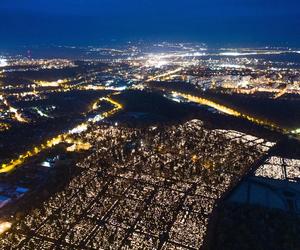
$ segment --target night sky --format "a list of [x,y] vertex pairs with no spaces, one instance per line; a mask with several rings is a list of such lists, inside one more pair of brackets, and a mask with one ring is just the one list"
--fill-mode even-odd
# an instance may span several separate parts
[[74,45],[93,45],[115,41],[142,40],[151,41],[194,41],[217,45],[255,46],[260,45],[284,45],[300,47],[300,0],[294,0],[0,0],[0,46],[47,44]]

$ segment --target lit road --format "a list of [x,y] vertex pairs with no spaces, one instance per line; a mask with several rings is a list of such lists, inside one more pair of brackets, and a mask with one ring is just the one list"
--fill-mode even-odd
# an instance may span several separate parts
[[221,112],[232,116],[239,117],[243,118],[249,121],[259,125],[265,126],[273,130],[280,131],[278,132],[284,133],[288,133],[289,131],[285,129],[278,126],[277,125],[267,121],[261,120],[252,116],[245,114],[233,109],[217,103],[208,99],[184,93],[178,92],[171,92],[174,96],[183,98],[191,102],[192,102],[211,107]]
[[172,70],[162,74],[154,76],[150,76],[146,81],[147,82],[153,81],[158,79],[161,78],[167,77],[176,73],[180,72],[180,71],[184,69],[181,67],[180,67],[174,70]]
[[[86,130],[89,124],[100,121],[113,115],[122,109],[123,107],[121,104],[115,101],[110,97],[103,97],[105,98],[100,98],[100,100],[108,102],[114,106],[111,110],[108,111],[96,116],[94,119],[90,119],[87,121],[78,125],[72,129],[67,132],[68,133],[61,134],[49,140],[45,143],[35,147],[32,149],[20,155],[19,156],[18,158],[14,159],[7,163],[3,163],[0,168],[0,173],[7,173],[20,166],[27,160],[32,157],[37,155],[44,150],[47,149],[51,148],[61,143],[62,142],[72,142],[70,138],[69,137],[70,135],[76,133],[80,133]],[[96,104],[99,101],[97,100]]]
[[23,122],[28,122],[28,120],[24,118],[17,108],[14,107],[10,105],[6,99],[5,99],[3,95],[0,95],[0,100],[2,100],[4,105],[6,105],[7,106],[9,111],[14,114],[14,119],[20,122],[25,123]]
[[286,93],[288,88],[286,86],[285,88],[280,91],[280,92],[275,95],[273,99],[277,99],[281,97]]

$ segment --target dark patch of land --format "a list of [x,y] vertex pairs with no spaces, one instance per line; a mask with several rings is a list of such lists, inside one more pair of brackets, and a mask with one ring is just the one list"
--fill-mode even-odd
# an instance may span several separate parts
[[213,129],[224,129],[235,130],[270,140],[275,141],[283,139],[283,135],[275,131],[271,131],[267,128],[252,123],[241,118],[226,115],[219,113],[213,113],[205,107],[188,103],[178,103],[164,97],[162,92],[156,91],[152,92],[142,91],[135,91],[132,90],[123,92],[120,95],[113,97],[124,105],[124,109],[114,117],[113,121],[119,121],[132,126],[144,126],[155,125],[163,123],[168,124],[181,123],[193,119],[200,119],[204,122],[206,127]]
[[294,129],[300,127],[300,98],[292,95],[286,95],[278,99],[273,99],[274,95],[270,96],[270,94],[263,93],[259,94],[249,95],[230,93],[225,93],[217,89],[215,90],[203,91],[196,89],[194,85],[183,82],[176,82],[172,83],[168,82],[152,82],[147,85],[151,88],[167,91],[177,91],[187,93],[205,98],[234,109],[240,112],[259,118],[259,119],[274,123],[281,127],[289,129]]
[[219,210],[218,221],[216,225],[216,229],[213,234],[210,249],[213,250],[217,249],[232,250],[272,249],[273,250],[293,250],[300,249],[300,240],[299,236],[300,228],[300,220],[297,215],[289,214],[278,210],[249,205],[227,204]]

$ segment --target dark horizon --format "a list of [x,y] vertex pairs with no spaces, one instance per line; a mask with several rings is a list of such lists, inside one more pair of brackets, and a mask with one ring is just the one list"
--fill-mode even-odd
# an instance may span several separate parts
[[191,0],[187,2],[166,0],[162,3],[157,0],[152,1],[140,0],[123,1],[119,0],[104,0],[100,2],[95,0],[82,1],[60,0],[45,1],[31,0],[26,1],[16,0],[5,0],[0,3],[0,31],[2,35],[0,42],[0,47],[5,48],[26,45],[92,45],[107,44],[112,41],[123,42],[131,40],[162,41],[204,42],[210,45],[231,46],[263,46],[267,45],[280,46],[300,47],[300,3],[294,0],[283,1],[279,0],[273,1],[267,0],[263,2],[256,0],[239,1],[235,0],[224,1],[220,0],[212,1],[201,1]]

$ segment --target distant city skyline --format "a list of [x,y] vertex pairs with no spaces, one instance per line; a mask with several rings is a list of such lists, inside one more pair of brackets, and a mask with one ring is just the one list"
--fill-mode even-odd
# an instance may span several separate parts
[[202,42],[210,44],[242,46],[272,45],[300,47],[300,3],[295,0],[260,1],[256,0],[252,1],[248,0],[244,1],[231,0],[227,1],[218,0],[214,1],[198,1],[194,0],[184,1],[132,0],[128,1],[114,0],[104,0],[100,1],[92,0],[83,1],[79,0],[57,0],[47,1],[29,0],[25,1],[17,0],[5,0],[0,2],[0,25],[1,39],[0,44],[2,48],[19,45],[58,44],[92,45],[114,41],[142,40],[153,41],[164,40]]

